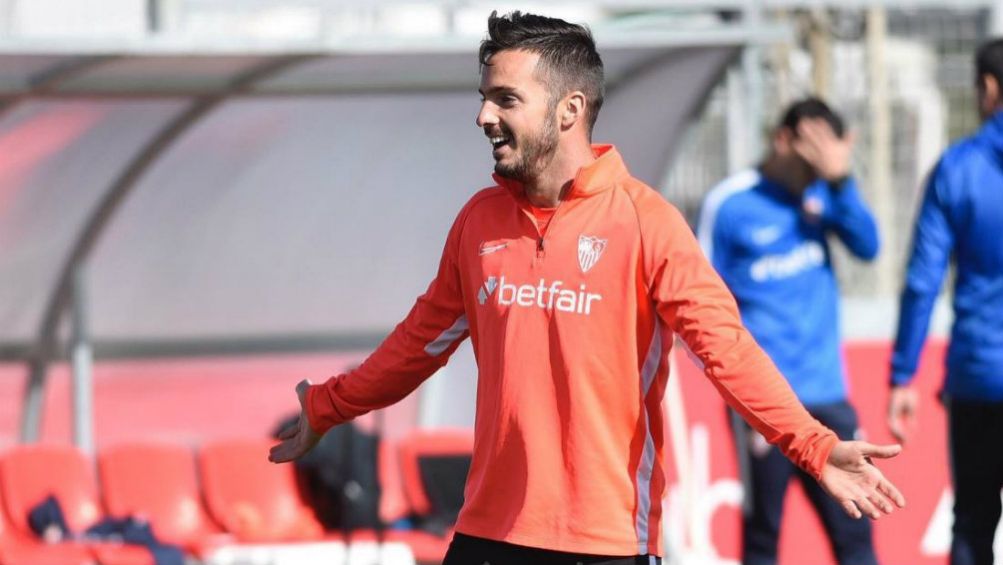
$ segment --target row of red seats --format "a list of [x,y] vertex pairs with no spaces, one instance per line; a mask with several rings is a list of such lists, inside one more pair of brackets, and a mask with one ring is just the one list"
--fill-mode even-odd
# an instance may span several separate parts
[[[271,440],[237,440],[204,445],[196,453],[184,446],[153,444],[116,446],[103,450],[97,458],[97,481],[89,458],[74,447],[58,445],[23,445],[9,449],[0,459],[0,565],[84,565],[96,562],[106,565],[153,565],[152,557],[145,548],[107,543],[67,542],[51,545],[43,544],[32,534],[26,517],[32,508],[51,494],[58,498],[71,531],[81,532],[103,516],[137,516],[148,520],[160,541],[181,546],[193,557],[204,560],[223,547],[245,544],[370,540],[376,536],[373,532],[353,532],[347,540],[341,533],[325,532],[300,494],[292,465],[273,465],[266,460]],[[409,512],[420,514],[430,509],[419,459],[429,455],[461,456],[472,451],[472,439],[468,433],[454,432],[418,433],[399,442],[396,464],[382,456],[380,473],[386,495],[393,497],[396,481]],[[434,562],[442,559],[448,539],[415,531],[392,530],[385,533],[386,540],[408,544],[419,562]],[[399,479],[392,468],[399,467]]]

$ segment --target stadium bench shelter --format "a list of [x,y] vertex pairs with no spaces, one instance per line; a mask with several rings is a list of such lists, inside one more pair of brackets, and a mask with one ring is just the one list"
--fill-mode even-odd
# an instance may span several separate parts
[[[0,42],[0,281],[0,365],[21,367],[26,382],[19,412],[21,441],[38,439],[46,378],[52,363],[72,362],[74,376],[75,440],[86,452],[93,452],[91,380],[92,364],[117,359],[361,350],[372,348],[403,317],[435,272],[445,235],[461,205],[477,190],[491,184],[490,144],[474,122],[479,107],[477,38],[372,38],[363,41],[298,44],[225,43],[201,46],[154,37],[125,44]],[[594,138],[618,146],[635,176],[656,187],[663,183],[685,130],[746,45],[777,39],[776,29],[721,28],[695,30],[599,27],[594,30],[606,65],[607,93]],[[439,388],[439,395],[473,394],[470,354],[461,383]]]

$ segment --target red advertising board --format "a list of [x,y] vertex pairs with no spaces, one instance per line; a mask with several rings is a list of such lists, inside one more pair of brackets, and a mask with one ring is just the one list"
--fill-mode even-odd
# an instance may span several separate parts
[[[686,555],[682,563],[731,564],[739,563],[741,486],[738,477],[734,448],[724,404],[714,388],[687,356],[677,351],[677,375],[685,417],[689,461],[678,465],[672,448],[666,448],[670,490],[666,503],[666,534],[669,546]],[[950,541],[951,503],[946,456],[946,432],[944,410],[937,398],[942,381],[943,342],[927,346],[916,382],[921,398],[919,431],[898,458],[877,463],[907,498],[907,507],[875,523],[875,542],[880,562],[885,565],[944,565]],[[879,443],[893,442],[885,423],[890,348],[886,342],[857,342],[846,345],[845,354],[850,381],[851,399],[859,414],[866,440]],[[785,505],[780,546],[781,565],[829,565],[834,563],[821,525],[799,486],[793,481]],[[688,498],[680,487],[679,473],[688,473],[693,487]],[[667,414],[669,425],[682,426],[677,415]],[[670,430],[670,437],[680,439],[676,430]]]

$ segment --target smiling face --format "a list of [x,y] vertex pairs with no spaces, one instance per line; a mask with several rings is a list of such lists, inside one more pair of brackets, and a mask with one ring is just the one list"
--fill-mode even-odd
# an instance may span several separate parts
[[496,172],[505,177],[525,182],[535,179],[551,163],[557,150],[559,139],[555,105],[547,88],[537,77],[538,54],[522,50],[505,50],[494,54],[483,70],[479,92],[482,96],[482,104],[476,122],[483,130],[492,146]]

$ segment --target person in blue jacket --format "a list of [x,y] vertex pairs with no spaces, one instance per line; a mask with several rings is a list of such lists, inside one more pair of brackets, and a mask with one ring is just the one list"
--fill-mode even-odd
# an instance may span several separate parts
[[[827,235],[834,234],[855,256],[868,261],[876,256],[879,246],[876,222],[861,197],[850,171],[852,136],[845,131],[842,119],[822,101],[811,97],[790,105],[772,136],[772,149],[759,167],[738,173],[721,182],[706,196],[699,221],[698,236],[706,254],[736,297],[744,324],[776,364],[809,412],[845,440],[858,435],[858,419],[849,399],[840,344],[838,292]],[[733,419],[745,494],[742,555],[744,565],[775,564],[784,497],[790,478],[797,476],[823,523],[837,561],[842,565],[876,565],[870,522],[849,518],[819,487],[738,418]]]
[[918,398],[910,385],[927,332],[930,314],[951,257],[956,262],[953,303],[954,319],[946,360],[946,378],[942,392],[948,412],[950,465],[955,496],[953,534],[950,557],[951,565],[993,564],[993,537],[1001,515],[1000,491],[1003,486],[1003,345],[1003,123],[1003,40],[995,40],[980,47],[975,56],[978,108],[984,123],[976,133],[947,148],[928,178],[915,229],[913,246],[901,295],[900,315],[892,359],[888,424],[893,434],[905,444],[915,430]]

